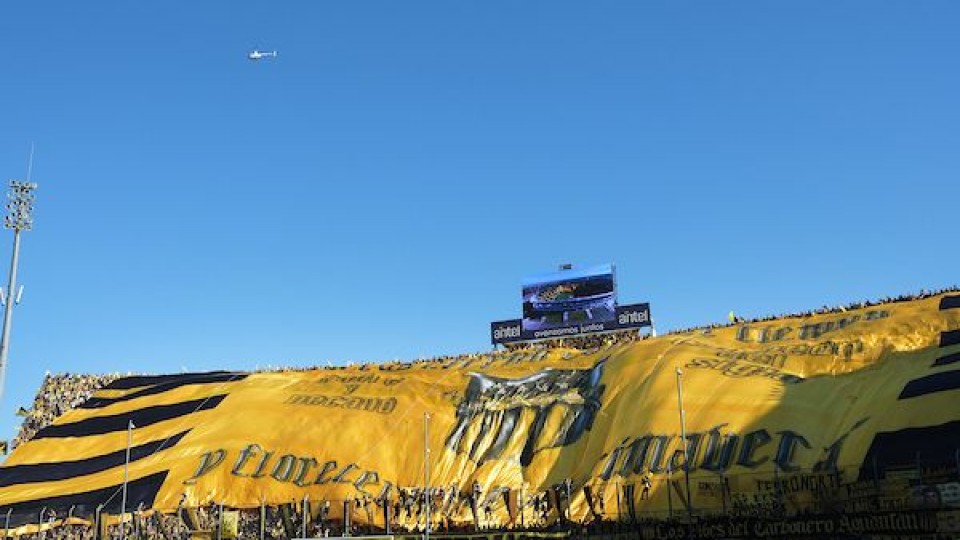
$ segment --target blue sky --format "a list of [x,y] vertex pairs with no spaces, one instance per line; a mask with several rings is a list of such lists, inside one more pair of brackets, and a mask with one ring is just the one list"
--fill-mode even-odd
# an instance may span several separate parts
[[[20,275],[25,297],[15,313],[7,384],[0,407],[0,434],[14,435],[16,406],[28,405],[45,371],[87,372],[246,369],[261,365],[382,360],[485,350],[491,320],[520,317],[520,281],[568,262],[578,266],[615,262],[621,303],[648,301],[661,330],[724,320],[731,308],[746,316],[777,313],[958,283],[957,211],[960,165],[960,3],[952,1],[690,2],[443,1],[427,2],[18,2],[6,2],[0,13],[0,180],[24,177],[31,142],[36,144],[33,180],[39,183],[34,230],[24,235]],[[245,54],[254,48],[280,51],[276,61],[250,62]],[[0,260],[7,260],[12,234],[0,235]]]
[[521,283],[521,287],[527,287],[533,285],[541,285],[546,283],[563,282],[584,277],[606,275],[615,274],[615,268],[610,264],[600,264],[602,265],[582,266],[576,266],[559,270],[559,266],[550,271],[550,272],[524,276]]

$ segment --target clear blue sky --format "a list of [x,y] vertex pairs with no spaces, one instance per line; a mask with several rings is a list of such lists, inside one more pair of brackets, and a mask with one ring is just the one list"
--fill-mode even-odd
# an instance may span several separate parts
[[[13,436],[16,406],[28,405],[46,370],[80,372],[246,369],[259,365],[388,360],[487,349],[489,321],[520,316],[520,281],[566,262],[581,265],[615,262],[621,303],[650,301],[658,327],[668,329],[724,320],[730,309],[750,317],[958,283],[960,221],[960,3],[953,1],[637,2],[493,1],[373,2],[41,2],[17,0],[0,7],[0,180],[24,177],[31,142],[35,142],[36,226],[23,239],[21,279],[26,291],[15,315],[7,385],[0,407],[0,435]],[[4,283],[12,233],[0,235],[0,274]],[[276,61],[250,62],[245,54],[254,48],[280,51]]]

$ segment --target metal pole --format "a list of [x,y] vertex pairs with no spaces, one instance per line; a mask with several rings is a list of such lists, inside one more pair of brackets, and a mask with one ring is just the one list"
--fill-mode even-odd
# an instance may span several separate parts
[[261,501],[260,510],[259,536],[259,540],[265,540],[266,515],[266,510],[265,505],[263,501]]
[[134,531],[134,538],[140,540],[141,536],[141,526],[142,514],[141,514],[143,503],[140,503],[135,511],[131,517],[133,523]]
[[[17,302],[17,295],[16,282],[20,243],[20,231],[32,229],[32,218],[30,214],[34,198],[32,192],[38,185],[29,182],[29,167],[27,182],[10,181],[10,202],[6,205],[9,212],[5,219],[4,227],[15,230],[8,285],[4,306],[4,317],[0,334],[0,398],[2,398],[5,385],[5,378],[9,348],[9,337],[12,320],[13,307]],[[31,167],[32,165],[32,150],[31,152]]]
[[124,472],[122,488],[121,516],[120,525],[120,540],[124,540],[126,536],[125,524],[126,520],[126,507],[127,499],[128,479],[129,475],[128,471],[129,467],[132,438],[132,432],[134,425],[132,420],[128,420],[127,441],[125,456]]
[[218,506],[218,511],[217,534],[217,540],[222,540],[223,518],[223,502],[221,501]]
[[94,540],[101,540],[101,524],[103,504],[101,504],[96,507],[95,517],[95,521]]
[[45,513],[47,509],[48,508],[44,506],[41,510],[39,514],[38,523],[38,528],[37,537],[41,539],[41,533],[44,516]]
[[688,441],[686,436],[685,413],[683,405],[682,372],[680,368],[676,368],[676,373],[678,393],[678,404],[681,427],[681,436],[683,444],[684,458],[684,473],[686,487],[688,516],[692,522],[693,509],[692,502],[692,496],[689,473],[689,460]]
[[12,316],[13,306],[15,302],[15,292],[20,243],[20,231],[15,229],[14,233],[13,252],[11,260],[11,266],[8,285],[4,302],[4,316],[2,328],[2,335],[0,335],[0,397],[5,386],[5,376],[7,361],[10,328],[12,321]]
[[302,524],[302,538],[307,538],[307,520],[309,515],[309,511],[308,507],[309,497],[308,495],[304,495],[303,503],[302,508],[303,519]]
[[424,486],[425,508],[425,517],[424,540],[429,540],[431,519],[430,502],[430,483],[429,462],[430,458],[429,435],[429,428],[430,416],[429,412],[424,412]]
[[9,524],[12,511],[11,507],[7,512],[5,517],[4,536],[3,538],[6,539],[8,536]]

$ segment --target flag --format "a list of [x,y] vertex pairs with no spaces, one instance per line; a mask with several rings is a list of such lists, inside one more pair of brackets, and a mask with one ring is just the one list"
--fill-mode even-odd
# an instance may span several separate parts
[[[164,458],[172,448],[179,445],[203,411],[216,408],[226,396],[218,385],[227,380],[243,380],[238,374],[212,373],[163,376],[147,376],[118,379],[49,425],[38,431],[31,440],[17,446],[17,452],[29,456],[31,449],[48,443],[69,440],[57,446],[63,454],[25,467],[9,466],[0,468],[0,497],[4,511],[9,507],[26,508],[21,516],[11,515],[11,525],[33,522],[43,507],[66,516],[71,506],[90,509],[102,504],[103,516],[120,514],[122,487],[127,484],[127,511],[141,504],[149,508],[171,475],[170,461],[165,459],[143,471],[131,468],[132,475],[122,484],[123,468],[129,461],[131,465],[150,456]],[[154,428],[141,433],[145,427],[176,418],[178,423],[169,430]],[[112,415],[107,408],[114,403],[128,403],[126,413]],[[128,445],[117,446],[124,435],[131,438],[135,427],[140,441],[127,439]],[[20,407],[15,411],[29,418],[38,411]],[[175,497],[173,507],[184,492],[180,488]]]
[[735,314],[734,311],[731,310],[728,315],[728,319],[730,323],[735,323],[737,319]]
[[225,539],[235,539],[238,537],[239,521],[239,513],[236,511],[224,511],[222,518],[222,537]]

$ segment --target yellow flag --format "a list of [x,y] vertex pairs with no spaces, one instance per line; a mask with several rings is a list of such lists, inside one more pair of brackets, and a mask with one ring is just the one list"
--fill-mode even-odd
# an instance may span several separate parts
[[[809,499],[801,491],[829,492],[858,479],[861,470],[891,470],[915,464],[917,448],[926,460],[955,460],[960,392],[955,373],[960,346],[960,292],[921,299],[715,329],[709,333],[691,331],[588,350],[560,348],[482,353],[413,364],[360,365],[350,368],[257,373],[219,372],[123,377],[18,446],[0,468],[0,507],[67,513],[63,500],[93,508],[122,491],[128,443],[130,450],[127,508],[145,507],[167,512],[216,504],[237,509],[289,505],[294,501],[330,501],[334,516],[342,512],[344,500],[385,500],[401,505],[393,517],[409,527],[421,521],[424,454],[429,455],[429,485],[452,495],[448,513],[452,522],[471,523],[471,499],[491,508],[498,522],[510,519],[498,496],[506,489],[542,499],[570,478],[570,518],[578,522],[591,516],[582,485],[607,486],[608,515],[622,486],[641,484],[648,471],[652,478],[649,496],[636,497],[637,514],[664,513],[686,489],[684,443],[677,421],[678,396],[685,411],[686,441],[702,441],[689,460],[690,489],[698,507],[719,512],[728,500],[718,484],[750,499],[775,498],[789,487],[786,505]],[[348,507],[353,523],[382,522],[380,512]],[[679,389],[677,368],[682,370],[682,396]]]
[[235,539],[238,537],[239,515],[237,511],[224,511],[222,519],[222,537],[226,539]]

